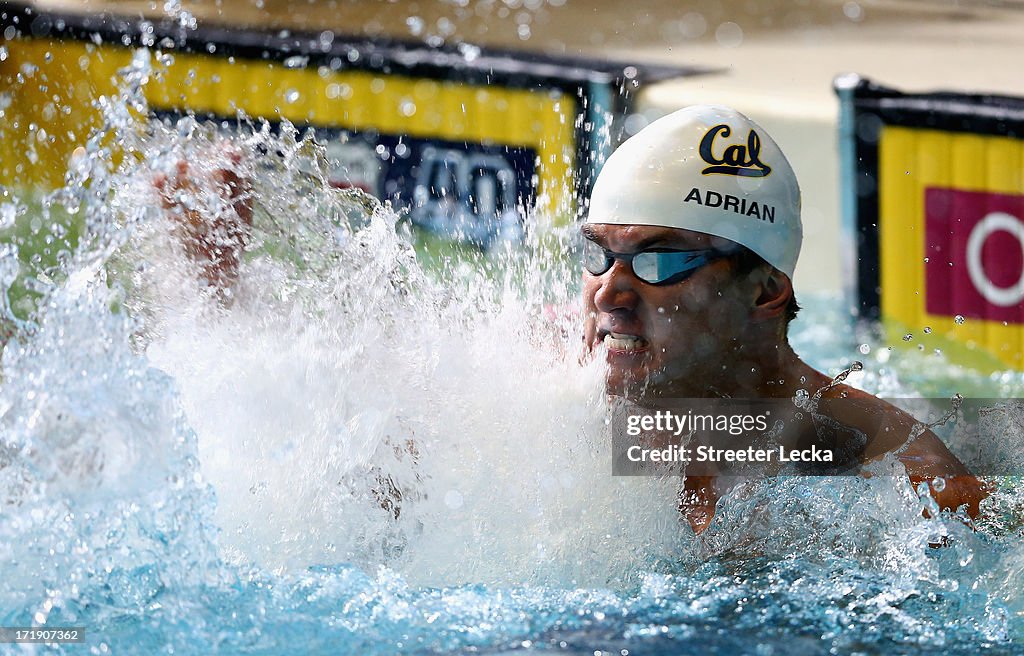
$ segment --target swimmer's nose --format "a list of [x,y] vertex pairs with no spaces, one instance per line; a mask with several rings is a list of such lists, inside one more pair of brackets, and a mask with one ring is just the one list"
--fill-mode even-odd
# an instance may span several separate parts
[[640,284],[628,265],[621,260],[616,259],[611,268],[599,277],[599,286],[595,293],[594,300],[595,306],[600,312],[611,313],[617,311],[632,311],[636,309],[639,298],[636,286]]

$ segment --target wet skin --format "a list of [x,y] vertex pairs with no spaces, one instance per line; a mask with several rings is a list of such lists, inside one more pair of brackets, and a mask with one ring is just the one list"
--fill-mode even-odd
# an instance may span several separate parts
[[[584,272],[583,288],[585,320],[584,339],[590,349],[601,347],[610,332],[641,337],[639,348],[628,350],[608,348],[604,354],[609,366],[607,384],[609,392],[620,395],[699,396],[727,376],[719,355],[742,350],[741,336],[737,328],[745,323],[754,287],[734,276],[729,261],[723,258],[708,263],[683,282],[670,285],[652,285],[637,279],[626,262],[618,260],[600,277]],[[650,248],[689,250],[705,249],[726,244],[707,235],[688,231],[648,226],[591,225],[584,226],[584,234],[603,247],[614,252],[631,253]]]
[[[831,385],[833,380],[804,363],[792,350],[786,338],[785,311],[793,292],[788,277],[765,266],[744,275],[738,273],[733,258],[720,258],[709,263],[682,282],[670,285],[651,285],[637,278],[628,264],[619,259],[601,276],[583,272],[584,340],[588,351],[608,363],[606,386],[610,395],[623,396],[643,405],[644,401],[675,397],[792,398],[801,389],[811,394],[823,389],[822,400],[847,399],[832,417],[872,438],[864,460],[876,459],[904,446],[915,420],[906,413],[871,395],[845,385]],[[947,484],[942,492],[933,494],[942,509],[955,509],[964,504],[973,518],[987,493],[984,486],[953,456],[935,434],[927,430],[897,454],[915,485],[942,471]],[[651,248],[687,250],[729,247],[730,242],[692,231],[653,226],[590,224],[583,226],[583,236],[616,253],[632,253]],[[687,477],[681,496],[681,510],[697,533],[710,525],[721,486],[713,476]],[[605,341],[610,333],[639,339]],[[816,430],[810,423],[797,430]]]
[[[241,156],[237,153],[228,153],[228,166],[216,170],[204,177],[194,172],[185,161],[178,162],[173,176],[159,175],[154,180],[165,213],[171,220],[186,254],[196,267],[199,278],[219,292],[226,290],[237,282],[242,256],[252,228],[253,211],[249,181],[241,176],[236,169],[239,165]],[[205,193],[217,193],[225,202],[224,211],[215,216],[206,214],[180,201],[179,196],[184,192],[195,196],[202,181]]]

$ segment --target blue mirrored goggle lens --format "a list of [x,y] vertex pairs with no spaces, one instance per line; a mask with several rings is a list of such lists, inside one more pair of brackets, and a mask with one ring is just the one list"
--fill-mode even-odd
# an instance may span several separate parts
[[636,254],[633,258],[632,264],[635,275],[640,279],[651,284],[666,284],[683,280],[694,273],[711,259],[712,251],[690,251],[658,252],[646,251]]
[[656,250],[644,251],[634,254],[621,254],[608,251],[592,241],[587,240],[584,245],[584,266],[592,275],[602,275],[611,267],[615,259],[623,259],[631,264],[634,274],[641,280],[650,284],[671,284],[684,280],[705,264],[722,255],[718,251],[710,249],[686,251],[672,250]]

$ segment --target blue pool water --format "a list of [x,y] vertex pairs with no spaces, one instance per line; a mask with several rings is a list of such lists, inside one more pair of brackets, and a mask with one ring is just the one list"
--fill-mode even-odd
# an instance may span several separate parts
[[[576,295],[576,266],[561,254],[572,237],[553,231],[520,251],[491,253],[481,264],[422,267],[394,214],[326,185],[313,142],[245,128],[226,147],[192,122],[142,126],[114,102],[105,133],[139,155],[117,165],[101,133],[72,163],[67,187],[41,203],[39,212],[80,211],[85,228],[79,246],[58,269],[36,276],[37,312],[4,348],[0,403],[0,625],[87,626],[85,645],[0,647],[9,653],[329,653],[362,654],[543,651],[574,654],[1020,653],[1024,630],[1024,550],[1021,543],[1023,495],[1016,478],[1002,479],[975,531],[953,516],[924,519],[922,501],[902,478],[779,478],[746,483],[722,500],[714,524],[698,538],[678,518],[672,481],[609,476],[611,455],[599,364],[578,364],[579,336],[570,312],[546,319],[545,307],[570,307]],[[224,165],[229,150],[245,153],[257,203],[255,242],[238,287],[226,304],[197,285],[187,271],[154,195],[152,177],[186,158],[202,173]],[[1020,375],[985,376],[955,367],[933,351],[902,350],[855,334],[839,300],[810,295],[792,334],[797,351],[832,374],[863,360],[853,383],[888,396],[965,392],[1010,398],[1024,386]],[[218,212],[219,194],[200,188],[189,201]],[[383,480],[402,492],[400,511],[380,501]],[[8,286],[18,273],[7,256],[0,277]]]

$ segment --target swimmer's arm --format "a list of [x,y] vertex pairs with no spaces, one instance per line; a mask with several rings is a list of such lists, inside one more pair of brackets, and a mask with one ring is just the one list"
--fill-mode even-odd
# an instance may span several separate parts
[[[185,252],[198,269],[199,276],[214,288],[225,289],[236,283],[242,255],[249,240],[253,222],[252,194],[250,182],[237,172],[242,156],[237,153],[228,153],[228,165],[204,176],[185,161],[179,161],[172,175],[160,174],[154,180],[154,185],[159,193],[163,211],[175,227]],[[202,209],[182,199],[198,194],[211,193],[218,194],[228,203],[217,215],[204,213]]]
[[897,456],[906,469],[908,475],[915,488],[922,482],[930,482],[940,476],[945,482],[944,490],[936,491],[933,486],[931,493],[941,510],[955,511],[964,504],[970,517],[976,518],[980,512],[979,505],[990,493],[986,485],[971,473],[948,449],[938,436],[929,430],[919,436]]
[[875,461],[893,452],[902,464],[915,487],[921,483],[942,477],[946,484],[942,491],[932,490],[932,496],[942,510],[955,511],[964,504],[969,515],[975,519],[979,513],[979,503],[990,494],[985,484],[973,475],[932,430],[926,430],[906,445],[906,438],[920,430],[918,421],[902,410],[859,390],[843,386],[833,393],[843,399],[843,403],[833,405],[832,410],[843,424],[855,427],[872,437],[863,456],[866,462]]
[[683,487],[679,490],[678,505],[679,511],[690,525],[696,535],[701,534],[711,522],[714,516],[718,495],[715,485],[715,476],[686,476]]

